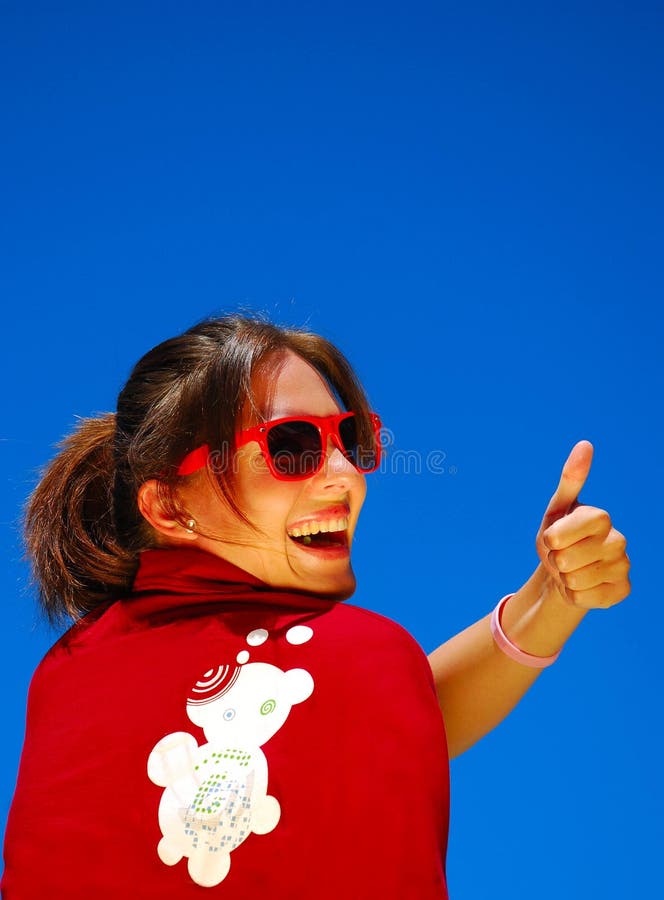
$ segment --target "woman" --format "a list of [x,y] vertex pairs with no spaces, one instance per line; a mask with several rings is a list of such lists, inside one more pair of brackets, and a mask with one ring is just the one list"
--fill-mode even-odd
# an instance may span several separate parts
[[486,617],[426,657],[412,638],[391,621],[345,602],[356,587],[349,554],[365,492],[365,476],[380,463],[380,423],[342,354],[322,338],[240,316],[206,321],[152,350],[138,363],[118,400],[117,414],[85,421],[66,442],[29,501],[26,523],[27,543],[44,605],[51,616],[71,615],[76,622],[40,664],[29,690],[27,734],[5,844],[4,898],[182,898],[203,896],[298,898],[438,898],[446,896],[444,867],[448,819],[448,755],[461,753],[501,720],[558,652],[589,607],[613,605],[629,593],[626,544],[604,511],[576,504],[593,450],[585,441],[573,449],[536,539],[541,562],[530,580]]

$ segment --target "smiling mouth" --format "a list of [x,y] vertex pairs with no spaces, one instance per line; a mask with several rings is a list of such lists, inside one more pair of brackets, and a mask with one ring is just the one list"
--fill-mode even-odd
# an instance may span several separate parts
[[346,550],[348,546],[347,530],[349,522],[348,516],[326,520],[307,522],[296,528],[288,529],[287,534],[292,541],[305,548],[313,550],[323,550],[327,549],[340,550]]

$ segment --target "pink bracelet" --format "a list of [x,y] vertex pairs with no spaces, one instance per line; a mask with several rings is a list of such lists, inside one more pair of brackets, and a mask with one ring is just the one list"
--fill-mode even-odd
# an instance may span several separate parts
[[513,660],[526,666],[537,668],[544,668],[553,664],[559,657],[561,650],[550,656],[542,657],[530,654],[522,650],[509,640],[501,627],[501,618],[503,607],[514,594],[509,594],[502,598],[493,611],[490,622],[493,639],[502,652]]

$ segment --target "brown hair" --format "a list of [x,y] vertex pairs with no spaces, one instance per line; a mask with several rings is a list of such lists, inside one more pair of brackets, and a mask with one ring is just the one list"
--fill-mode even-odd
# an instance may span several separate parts
[[[346,358],[329,342],[316,334],[278,326],[258,318],[233,315],[208,319],[149,351],[136,365],[118,398],[117,411],[81,421],[75,431],[62,442],[58,455],[49,464],[27,504],[25,523],[26,548],[43,607],[52,622],[68,617],[77,618],[131,590],[140,551],[156,545],[154,533],[138,511],[138,488],[149,479],[158,479],[165,501],[181,522],[184,512],[177,505],[178,465],[188,452],[206,443],[214,457],[227,458],[235,450],[235,434],[247,402],[253,404],[252,376],[272,358],[290,350],[305,359],[321,373],[344,407],[359,413],[361,441],[373,441],[366,396]],[[232,467],[216,466],[213,471],[218,487],[237,515],[243,515],[235,504]]]

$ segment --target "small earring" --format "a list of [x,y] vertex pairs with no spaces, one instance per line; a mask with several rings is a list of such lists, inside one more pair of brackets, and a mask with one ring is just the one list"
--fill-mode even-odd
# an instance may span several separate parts
[[192,518],[191,518],[187,520],[186,524],[186,528],[185,530],[189,533],[194,533],[196,527],[196,523],[194,519]]

